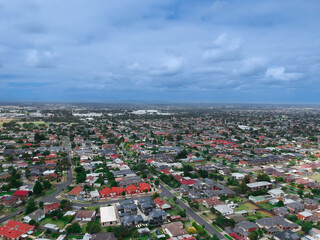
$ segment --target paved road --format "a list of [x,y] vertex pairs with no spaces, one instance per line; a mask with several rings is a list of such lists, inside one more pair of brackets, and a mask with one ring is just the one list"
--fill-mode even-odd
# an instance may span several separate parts
[[[211,235],[216,234],[219,238],[220,239],[226,239],[225,237],[206,221],[202,218],[190,208],[179,199],[177,199],[176,203],[183,209],[185,209],[188,215],[190,215],[196,222],[202,226],[203,224],[205,227],[205,228]],[[160,194],[163,197],[167,197],[171,199],[175,198],[174,197],[174,195],[166,188],[162,185],[160,183],[162,191]]]
[[[41,202],[39,201],[46,202],[51,202],[49,203],[56,202],[61,202],[55,197],[59,194],[68,186],[72,183],[73,175],[72,177],[72,172],[71,167],[67,172],[67,181],[56,185],[57,191],[56,191],[48,196],[43,198],[40,200],[36,201],[36,203]],[[16,211],[2,218],[0,218],[0,223],[1,223],[10,219],[14,216],[19,214],[21,211],[24,212],[26,208],[24,207],[22,208],[20,208]],[[65,149],[68,155],[67,156],[68,159],[71,165],[70,151],[69,146],[69,141],[68,137],[65,137]]]

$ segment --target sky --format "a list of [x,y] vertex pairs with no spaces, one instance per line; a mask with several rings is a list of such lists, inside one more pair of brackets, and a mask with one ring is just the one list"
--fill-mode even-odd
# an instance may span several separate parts
[[239,103],[320,103],[320,0],[315,0],[240,0],[182,0],[178,1],[164,0],[95,0],[91,1],[85,0],[0,0],[0,101],[111,102],[141,102]]

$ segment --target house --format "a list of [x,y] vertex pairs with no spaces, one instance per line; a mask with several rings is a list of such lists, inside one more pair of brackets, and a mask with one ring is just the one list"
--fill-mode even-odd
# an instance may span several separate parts
[[156,209],[152,210],[149,214],[149,218],[148,220],[150,224],[155,226],[159,226],[167,221],[167,213],[160,209]]
[[139,190],[136,186],[132,184],[133,185],[130,185],[127,187],[125,189],[126,194],[135,194],[139,192]]
[[245,175],[241,173],[231,173],[231,176],[238,180],[240,180],[244,179]]
[[58,226],[54,224],[52,224],[48,223],[44,225],[44,229],[50,232],[58,233],[60,230]]
[[292,230],[297,229],[300,227],[294,223],[292,223],[279,216],[275,216],[275,217],[268,218],[264,218],[256,220],[256,223],[259,227],[272,234],[279,231],[288,230]]
[[171,207],[167,202],[159,197],[158,196],[155,200],[154,198],[154,201],[157,207],[164,210],[170,209]]
[[304,212],[299,212],[297,215],[298,219],[306,221],[311,221],[313,217],[313,214],[312,213],[307,211],[302,211]]
[[161,226],[163,232],[169,235],[171,239],[173,237],[178,237],[186,234],[188,233],[184,230],[184,226],[182,222],[180,221],[176,221],[178,222],[173,222],[165,224]]
[[83,191],[83,188],[79,186],[78,186],[74,188],[69,192],[70,197],[71,196],[79,197],[81,192]]
[[107,232],[109,233],[100,233],[92,234],[90,240],[118,240],[114,235],[112,232]]
[[219,197],[212,197],[204,200],[202,201],[204,202],[202,202],[205,207],[209,208],[209,209],[214,207],[215,205],[219,205],[223,203],[219,200]]
[[113,226],[120,225],[120,221],[118,211],[116,207],[117,206],[110,206],[106,207],[100,207],[100,223],[102,227],[111,226],[111,225]]
[[304,210],[304,204],[303,204],[299,202],[292,202],[294,203],[290,203],[286,205],[287,208],[291,214],[298,214],[296,213],[300,212]]
[[280,189],[271,189],[273,190],[269,190],[268,193],[269,194],[273,197],[276,198],[282,198],[284,194],[284,191]]
[[44,205],[43,208],[45,212],[45,214],[51,213],[53,211],[59,209],[60,205],[60,203],[51,203],[53,204]]
[[103,189],[99,192],[101,197],[102,198],[106,198],[110,197],[113,198],[121,196],[122,194],[125,190],[124,188],[120,187],[110,187],[112,188],[107,188]]
[[121,218],[121,222],[124,227],[134,227],[140,224],[143,224],[144,222],[144,220],[141,215],[127,215],[129,216],[125,216]]
[[247,239],[249,234],[254,231],[257,231],[259,227],[258,226],[258,225],[252,222],[247,221],[243,221],[241,222],[236,224],[234,229],[233,230],[234,233],[239,236],[243,238]]
[[278,216],[285,217],[290,214],[289,213],[289,212],[287,208],[285,207],[276,207],[272,209],[273,213]]
[[151,190],[150,185],[146,183],[140,183],[139,185],[139,189],[141,193],[144,192],[150,192]]
[[188,194],[190,190],[189,186],[185,185],[181,185],[179,190],[180,190],[181,193],[185,195],[187,195]]
[[286,231],[279,232],[274,234],[274,239],[277,240],[299,240],[302,238],[295,232],[290,231],[292,230],[284,230]]
[[45,218],[45,213],[42,209],[38,209],[36,210],[23,218],[23,222],[28,223],[32,220],[36,221],[37,222],[38,222]]
[[96,213],[95,211],[83,210],[79,210],[76,215],[75,219],[78,221],[85,222],[93,221],[95,218]]
[[17,190],[13,195],[13,196],[17,196],[18,197],[22,200],[26,199],[29,195],[29,191],[19,190]]
[[234,210],[232,208],[225,204],[226,205],[218,205],[214,206],[214,209],[220,213],[221,213],[222,216],[225,216],[230,215],[234,213]]
[[6,197],[2,199],[2,204],[6,206],[13,206],[17,205],[22,202],[18,196],[11,195],[11,196]]
[[313,228],[309,231],[309,235],[315,238],[316,239],[320,239],[320,230],[315,228]]
[[312,210],[310,211],[318,209],[318,202],[314,200],[309,198],[305,198],[304,201],[304,202],[305,209]]
[[0,237],[7,239],[13,240],[17,240],[20,239],[23,234],[31,234],[34,232],[35,228],[35,226],[34,226],[16,221],[11,220],[4,226],[0,227]]
[[262,181],[258,182],[250,183],[246,184],[249,189],[250,192],[257,191],[263,189],[271,189],[272,187],[272,183],[264,181]]
[[144,214],[149,215],[150,212],[154,209],[156,205],[153,199],[152,201],[150,197],[145,197],[143,198],[139,198],[138,201],[138,206],[140,209]]

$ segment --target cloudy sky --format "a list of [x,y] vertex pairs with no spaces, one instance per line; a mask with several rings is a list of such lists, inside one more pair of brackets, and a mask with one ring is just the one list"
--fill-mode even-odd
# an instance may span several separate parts
[[0,0],[0,101],[47,101],[90,102],[144,101],[161,102],[242,102],[265,103],[320,103],[320,0],[315,0],[272,0],[266,1],[228,0],[224,1],[188,0],[173,1],[167,0],[95,0],[91,1],[85,0]]

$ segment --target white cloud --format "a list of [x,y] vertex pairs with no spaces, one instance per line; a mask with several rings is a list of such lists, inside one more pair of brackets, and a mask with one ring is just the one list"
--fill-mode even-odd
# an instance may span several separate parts
[[291,73],[286,72],[284,67],[275,67],[273,68],[268,68],[265,74],[267,76],[265,77],[270,77],[274,79],[285,81],[290,81],[299,79],[303,75],[300,73],[295,73],[291,72]]
[[29,50],[27,53],[26,61],[29,66],[36,67],[54,67],[54,60],[56,57],[55,53],[49,50],[39,51],[40,50],[31,49],[33,50]]
[[212,46],[207,50],[203,53],[203,58],[208,61],[230,61],[239,58],[242,41],[240,38],[229,38],[227,34],[223,33],[224,34],[220,34],[218,38],[214,41]]
[[136,62],[128,66],[128,69],[132,71],[137,71],[142,70],[142,66],[138,63]]
[[258,57],[251,57],[246,59],[245,59],[241,62],[240,66],[234,69],[233,69],[232,73],[236,75],[250,75],[257,74],[264,70],[266,68],[264,68],[266,64],[266,60],[262,58]]
[[152,75],[161,76],[168,76],[175,75],[181,72],[183,68],[183,58],[170,58],[164,62],[161,66],[150,70],[150,74]]

